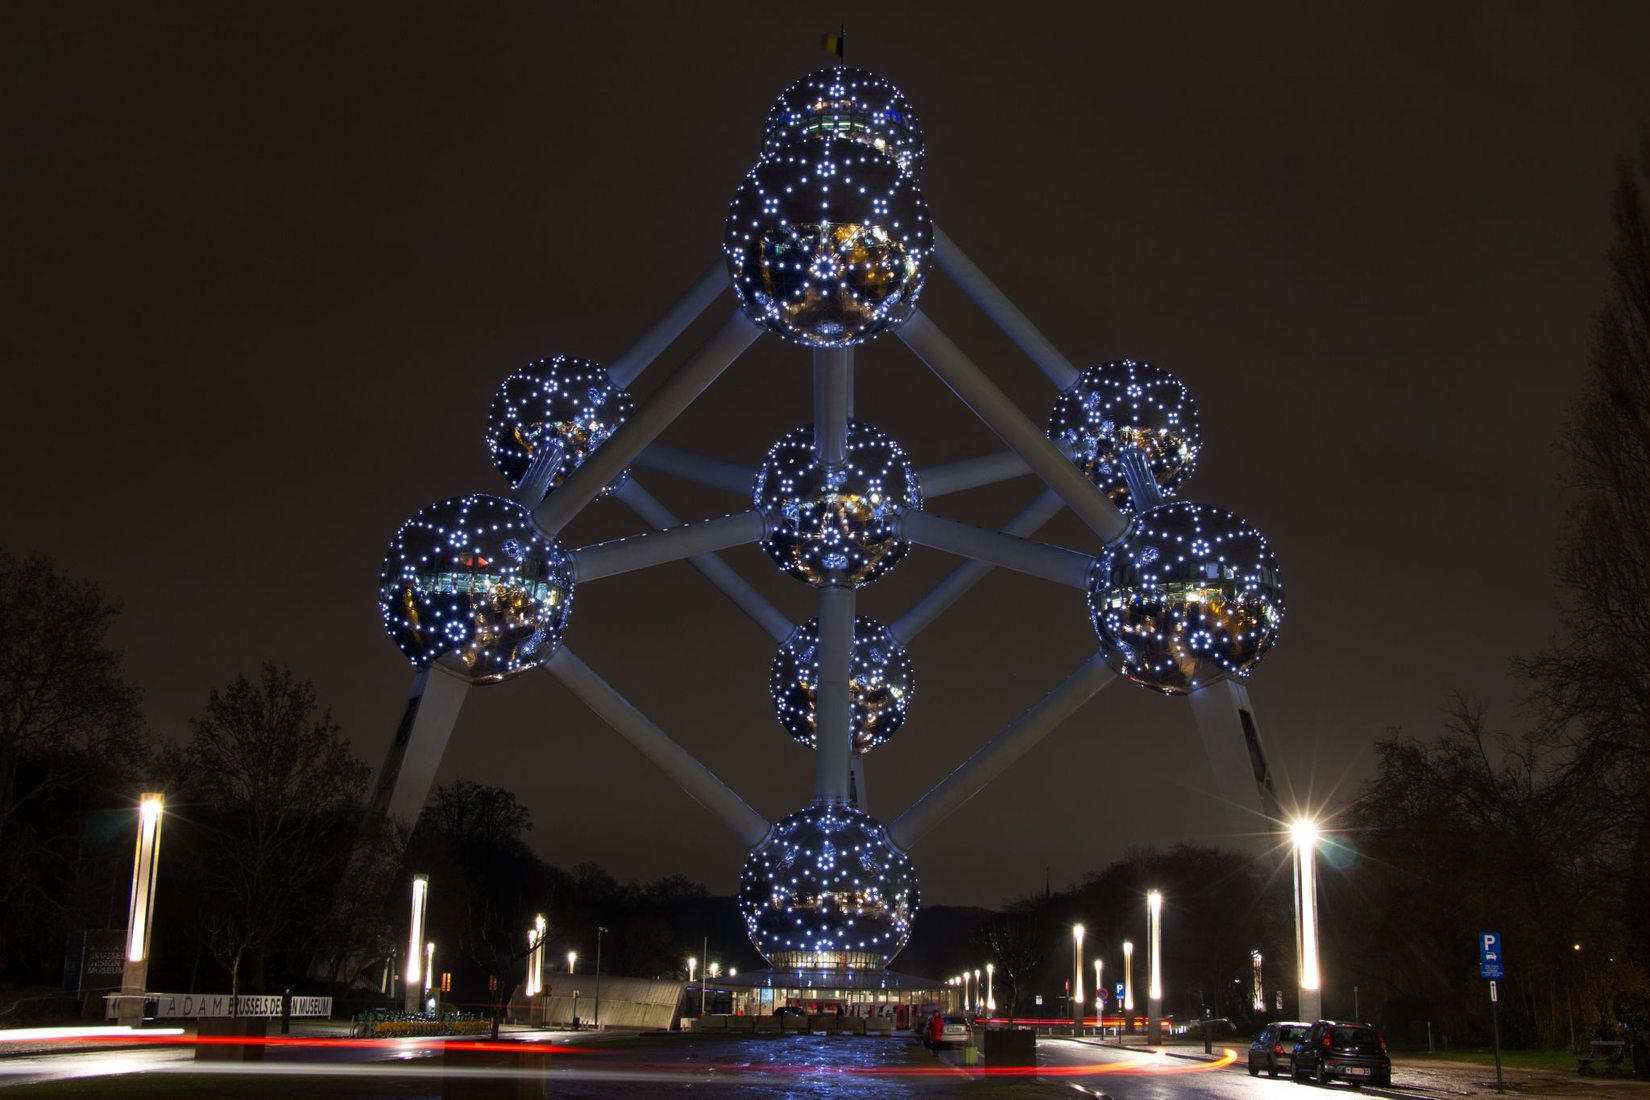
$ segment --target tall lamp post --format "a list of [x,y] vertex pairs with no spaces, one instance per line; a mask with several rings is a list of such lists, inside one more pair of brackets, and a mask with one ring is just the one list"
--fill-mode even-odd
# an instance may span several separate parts
[[408,948],[404,973],[404,1011],[410,1015],[419,1013],[422,993],[426,986],[423,967],[424,963],[425,925],[429,882],[428,875],[420,873],[413,876]]
[[1097,956],[1094,961],[1098,1035],[1103,1039],[1105,1034],[1104,1017],[1104,1007],[1105,987],[1103,981],[1103,959]]
[[1124,1026],[1127,1033],[1132,1034],[1134,1029],[1134,1014],[1135,1005],[1132,980],[1132,960],[1134,948],[1132,941],[1125,940],[1122,945],[1124,960],[1124,992],[1123,1007],[1125,1019]]
[[987,979],[987,995],[986,1004],[987,1012],[994,1015],[997,1008],[994,997],[994,963],[988,962],[985,967]]
[[1148,1040],[1153,1044],[1162,1043],[1161,927],[1162,895],[1160,891],[1153,890],[1148,893],[1150,971],[1148,993],[1149,1023]]
[[985,1002],[981,987],[981,978],[982,972],[977,967],[974,971],[975,1010],[976,1014],[982,1011],[985,1007]]
[[1291,826],[1294,851],[1299,990],[1299,1017],[1307,1022],[1322,1018],[1322,1005],[1315,881],[1315,851],[1318,835],[1317,823],[1309,819],[1298,819]]
[[1262,953],[1257,949],[1251,951],[1252,967],[1252,998],[1251,1007],[1255,1013],[1265,1013],[1265,1003],[1262,965],[1263,961]]
[[1082,1035],[1084,1012],[1083,970],[1082,947],[1086,928],[1081,924],[1074,924],[1073,929],[1074,953],[1074,964],[1072,994],[1073,1035]]
[[601,976],[602,938],[608,931],[605,927],[597,926],[597,947],[595,973],[595,992],[594,1025],[596,1030],[601,1031],[600,1002]]
[[140,796],[138,828],[121,993],[116,1005],[117,1021],[128,1026],[141,1025],[147,982],[147,973],[158,867],[158,851],[165,797],[159,793],[145,793]]
[[572,976],[575,972],[575,967],[577,955],[576,951],[567,951],[567,973]]

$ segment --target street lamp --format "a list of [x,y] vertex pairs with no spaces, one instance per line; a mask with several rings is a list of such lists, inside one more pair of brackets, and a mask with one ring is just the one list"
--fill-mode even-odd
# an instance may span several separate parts
[[1161,1042],[1162,989],[1161,980],[1161,918],[1163,897],[1160,891],[1153,890],[1148,893],[1150,972],[1148,991],[1149,1023],[1149,1041],[1155,1044]]
[[1094,960],[1095,984],[1097,1011],[1097,1025],[1099,1029],[1099,1035],[1103,1040],[1105,1032],[1103,1017],[1104,995],[1105,987],[1103,983],[1103,959],[1097,956]]
[[602,938],[608,931],[605,927],[597,926],[597,948],[595,972],[595,993],[594,1026],[597,1031],[601,1030],[600,1011]]
[[977,968],[973,971],[974,977],[975,1011],[978,1012],[985,1008],[985,1004],[980,986],[981,978],[981,970]]
[[567,954],[567,960],[568,974],[572,976],[575,972],[575,966],[577,955],[576,951],[569,951]]
[[1125,1016],[1125,1028],[1129,1034],[1133,1034],[1133,1014],[1135,1007],[1132,980],[1132,959],[1134,948],[1132,941],[1125,940],[1122,945],[1124,957],[1124,998],[1123,1005]]
[[433,941],[426,944],[424,955],[424,970],[422,991],[427,1000],[432,989],[433,969],[433,960],[435,945]]
[[1083,924],[1074,924],[1073,929],[1074,953],[1074,963],[1072,997],[1073,1035],[1082,1034],[1084,1001],[1082,948],[1085,931]]
[[995,1014],[997,1008],[994,997],[994,963],[988,962],[986,966],[987,986],[987,997],[986,1006],[988,1013]]
[[146,983],[158,867],[158,850],[165,798],[161,793],[145,793],[140,796],[139,820],[129,912],[128,934],[123,968],[122,995],[116,1002],[117,1020],[129,1026],[141,1024]]
[[1299,987],[1299,1013],[1302,1020],[1313,1021],[1320,1019],[1322,1012],[1317,915],[1315,889],[1315,850],[1319,829],[1314,821],[1302,818],[1292,823],[1291,828],[1294,849]]
[[408,947],[404,978],[404,1010],[409,1014],[416,1014],[421,1006],[421,992],[425,987],[425,975],[421,970],[423,963],[425,927],[429,880],[427,873],[413,875],[412,882],[411,911]]
[[538,991],[537,976],[535,972],[535,965],[538,955],[538,942],[539,930],[535,927],[528,930],[529,950],[527,960],[527,970],[524,985],[524,995],[530,997],[537,995]]
[[1251,951],[1252,967],[1252,1009],[1257,1013],[1264,1013],[1265,1007],[1262,964],[1263,960],[1262,953],[1257,949]]

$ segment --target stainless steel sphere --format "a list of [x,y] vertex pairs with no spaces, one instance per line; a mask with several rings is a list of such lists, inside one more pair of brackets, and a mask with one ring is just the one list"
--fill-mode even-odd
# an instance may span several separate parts
[[1110,667],[1136,683],[1169,694],[1184,694],[1221,672],[1247,677],[1274,644],[1285,610],[1284,592],[1275,555],[1263,535],[1242,518],[1220,508],[1187,502],[1171,502],[1135,515],[1122,538],[1106,548],[1091,570],[1088,598],[1089,613]]
[[[849,682],[853,752],[861,755],[888,741],[903,724],[916,683],[909,655],[880,622],[865,616],[855,618]],[[820,666],[818,619],[799,626],[778,648],[770,673],[770,692],[779,721],[797,742],[817,748],[816,708]]]
[[731,203],[725,234],[725,253],[734,289],[746,313],[757,323],[786,339],[816,348],[853,346],[898,326],[914,313],[933,248],[932,224],[914,177],[904,174],[892,158],[864,144],[831,135],[787,144],[763,158],[738,187]]
[[1051,440],[1068,448],[1077,467],[1124,512],[1134,508],[1121,460],[1124,449],[1134,447],[1165,496],[1173,495],[1191,474],[1202,442],[1197,408],[1184,384],[1167,371],[1147,363],[1121,359],[1085,369],[1076,382],[1056,399],[1048,420],[1047,433]]
[[380,611],[387,632],[414,665],[421,667],[450,654],[449,664],[474,683],[497,682],[548,661],[559,644],[572,603],[573,585],[568,558],[557,543],[540,535],[533,527],[529,510],[512,501],[482,493],[441,501],[422,510],[400,527],[385,554],[380,583]]
[[885,826],[860,810],[838,804],[820,803],[785,817],[745,859],[738,902],[753,944],[775,969],[882,969],[906,944],[919,904],[919,885],[911,860],[890,841]]
[[900,446],[876,427],[851,421],[847,432],[847,462],[827,470],[815,458],[813,426],[808,425],[789,432],[772,446],[758,474],[753,501],[769,518],[769,534],[761,546],[784,572],[817,587],[835,580],[857,586],[871,583],[887,573],[907,552],[910,544],[897,537],[897,519],[902,512],[923,507],[915,471]]
[[782,92],[769,113],[764,132],[764,155],[770,155],[799,139],[834,137],[866,145],[891,157],[904,173],[918,174],[924,153],[924,142],[918,121],[903,93],[886,79],[860,69],[839,66],[823,69],[802,78]]
[[[520,487],[540,450],[552,448],[545,460],[556,464],[547,484],[547,492],[558,486],[594,452],[634,412],[634,403],[628,392],[613,382],[604,366],[589,360],[564,356],[535,360],[507,376],[496,392],[489,412],[486,439],[492,461],[514,489]],[[604,496],[621,485],[628,470],[602,491]]]

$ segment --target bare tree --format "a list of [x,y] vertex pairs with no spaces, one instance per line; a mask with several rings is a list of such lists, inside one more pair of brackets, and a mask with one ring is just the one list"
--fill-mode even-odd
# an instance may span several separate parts
[[323,927],[314,915],[331,904],[331,887],[347,861],[368,778],[368,766],[356,759],[328,713],[319,710],[312,684],[295,679],[289,669],[266,663],[256,684],[242,676],[210,694],[203,715],[191,720],[193,735],[187,754],[190,787],[201,799],[194,822],[211,830],[205,846],[198,849],[196,871],[202,881],[209,946],[229,974],[232,994],[239,992],[243,963],[252,962],[254,987],[263,989],[265,960],[272,950],[302,951]]

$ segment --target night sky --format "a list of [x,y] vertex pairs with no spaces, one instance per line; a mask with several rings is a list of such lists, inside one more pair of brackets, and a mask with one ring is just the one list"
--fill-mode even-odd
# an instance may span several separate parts
[[[1268,534],[1281,560],[1290,605],[1279,645],[1250,683],[1275,768],[1299,796],[1344,801],[1371,769],[1371,743],[1389,727],[1434,735],[1456,689],[1517,722],[1508,658],[1537,650],[1558,624],[1551,566],[1564,512],[1555,448],[1582,374],[1589,317],[1601,298],[1615,164],[1650,116],[1650,5],[1095,5],[1078,17],[1061,5],[224,5],[9,3],[0,12],[0,123],[4,128],[0,544],[102,582],[125,606],[116,635],[157,737],[180,739],[210,688],[274,658],[308,679],[376,770],[412,675],[379,623],[375,590],[383,549],[400,521],[432,501],[472,491],[507,492],[482,445],[486,411],[498,381],[526,360],[561,353],[612,361],[719,257],[725,205],[757,154],[767,106],[789,81],[828,62],[818,37],[846,19],[850,60],[903,86],[929,139],[922,187],[937,221],[1078,366],[1130,355],[1174,369],[1199,401],[1207,442],[1185,496],[1237,510]],[[1225,825],[1186,705],[1118,682],[912,851],[928,903],[993,903],[1100,868],[1133,844],[1220,841]],[[539,853],[562,866],[595,859],[623,879],[681,872],[731,894],[743,853],[736,841],[545,673],[472,692],[440,775],[508,786],[532,809]],[[775,721],[765,687],[774,644],[685,563],[581,586],[566,640],[575,651],[771,819],[803,806],[812,791],[812,758]],[[917,694],[905,730],[869,758],[870,811],[888,821],[1094,651],[1081,593],[999,571],[916,641]],[[766,336],[664,436],[668,443],[754,466],[773,439],[811,419],[809,354]],[[1002,449],[896,339],[859,350],[857,414],[901,440],[919,468]],[[1047,417],[1053,387],[936,271],[921,305],[1036,422]],[[958,561],[918,547],[892,575],[861,593],[860,611],[891,622]],[[999,526],[1037,494],[1031,478],[934,502],[936,513]],[[797,621],[814,615],[812,593],[750,546],[724,557]],[[648,473],[641,480],[685,519],[743,509],[741,498]],[[572,546],[640,529],[623,505],[599,502],[566,533]],[[642,400],[732,307],[731,292],[632,389]],[[1092,552],[1092,538],[1066,514],[1043,537]]]

